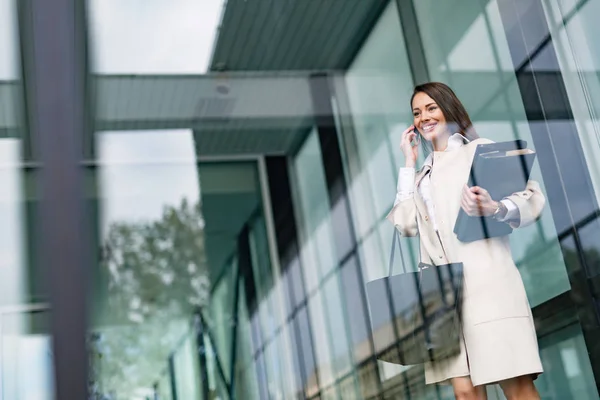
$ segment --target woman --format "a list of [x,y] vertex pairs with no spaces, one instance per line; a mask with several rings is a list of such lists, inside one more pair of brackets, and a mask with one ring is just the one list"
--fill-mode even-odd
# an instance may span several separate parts
[[[540,399],[533,381],[542,371],[533,319],[522,280],[512,258],[508,236],[491,238],[468,243],[460,242],[453,232],[453,226],[461,206],[469,216],[491,216],[516,228],[532,224],[538,219],[545,204],[545,199],[536,181],[529,181],[525,190],[502,199],[493,199],[483,187],[467,187],[466,183],[476,146],[492,141],[478,137],[464,107],[450,88],[443,83],[427,83],[416,87],[410,101],[415,123],[402,133],[401,148],[405,157],[405,168],[400,169],[396,202],[387,217],[405,236],[420,236],[420,248],[422,259],[438,265],[454,262],[462,262],[464,266],[463,338],[459,356],[425,365],[427,383],[452,383],[456,399],[486,399],[485,384],[499,383],[508,399]],[[419,150],[415,142],[421,141],[434,149],[416,174],[415,167]]]

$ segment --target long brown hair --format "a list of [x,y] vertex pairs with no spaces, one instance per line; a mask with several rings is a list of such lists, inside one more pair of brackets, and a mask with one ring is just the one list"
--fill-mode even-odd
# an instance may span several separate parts
[[421,92],[426,94],[434,100],[440,108],[445,118],[448,125],[455,125],[455,129],[452,133],[458,132],[470,141],[479,138],[479,137],[473,126],[469,116],[465,108],[451,88],[445,84],[440,82],[430,82],[415,86],[410,103],[412,111],[413,100],[416,94]]

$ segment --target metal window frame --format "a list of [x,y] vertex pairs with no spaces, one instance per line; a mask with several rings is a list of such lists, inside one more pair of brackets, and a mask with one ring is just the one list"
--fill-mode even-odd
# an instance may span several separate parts
[[51,331],[52,335],[55,393],[57,399],[83,399],[88,397],[88,358],[86,344],[88,313],[87,306],[88,268],[93,263],[90,239],[90,227],[84,197],[84,169],[79,166],[83,155],[84,135],[89,137],[88,78],[88,70],[85,2],[69,0],[39,1],[23,0],[18,2],[18,11],[22,69],[25,86],[25,125],[30,131],[24,133],[32,142],[27,144],[31,154],[25,154],[26,158],[40,161],[41,168],[35,179],[41,200],[38,205],[39,219],[36,227],[38,240],[35,247],[48,288],[51,311]]

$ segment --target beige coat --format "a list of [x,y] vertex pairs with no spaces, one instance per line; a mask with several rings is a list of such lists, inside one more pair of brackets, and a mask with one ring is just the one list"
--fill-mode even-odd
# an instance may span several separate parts
[[[542,373],[542,369],[533,319],[521,276],[513,261],[508,236],[463,243],[458,240],[453,232],[454,222],[458,214],[463,185],[467,182],[470,167],[477,144],[492,143],[486,139],[478,139],[451,152],[434,152],[430,178],[439,234],[439,239],[432,227],[425,204],[416,189],[429,167],[425,167],[416,174],[414,196],[397,204],[390,212],[387,217],[400,231],[403,236],[420,236],[420,250],[423,261],[429,260],[436,265],[452,262],[462,262],[464,266],[463,341],[461,354],[444,362],[428,363],[425,367],[427,383],[442,382],[454,377],[470,375],[474,385],[491,383],[522,375]],[[530,225],[539,218],[546,201],[536,181],[529,181],[526,190],[509,196],[519,209],[521,223],[513,223],[513,228]]]

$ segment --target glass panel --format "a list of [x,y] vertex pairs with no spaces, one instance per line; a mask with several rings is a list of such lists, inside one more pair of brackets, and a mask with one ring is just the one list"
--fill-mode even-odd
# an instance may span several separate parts
[[231,329],[234,319],[234,312],[235,272],[236,261],[232,260],[226,267],[225,274],[215,287],[211,297],[210,312],[210,319],[207,326],[212,333],[212,341],[219,361],[223,369],[226,380],[230,379],[229,375],[231,368],[232,336],[234,331]]
[[392,128],[397,124],[403,126],[410,123],[412,116],[408,102],[412,89],[411,74],[400,24],[396,2],[390,2],[368,38],[345,74],[345,83],[348,93],[349,111],[352,117],[352,126],[355,131],[357,154],[349,153],[347,157],[359,159],[360,165],[360,175],[352,181],[351,188],[352,198],[356,203],[353,211],[358,223],[358,233],[362,236],[378,219],[389,211],[390,199],[394,197],[396,174],[400,152],[399,145],[399,133]]
[[172,400],[172,395],[171,384],[168,373],[164,373],[159,379],[157,390],[159,400]]
[[[568,96],[568,101],[572,110],[592,186],[596,199],[600,198],[600,118],[598,103],[600,99],[600,51],[593,38],[600,34],[600,29],[593,16],[600,12],[600,0],[592,0],[581,2],[548,0],[543,2],[548,19],[556,22],[551,27],[552,44],[555,46],[559,65],[549,66],[548,70],[561,73]],[[600,275],[600,265],[594,261],[600,253],[600,244],[597,238],[598,222],[595,218],[584,225],[580,235],[586,242],[583,246],[589,258],[588,269],[591,276]],[[593,207],[582,206],[576,222],[580,224],[589,219],[590,215],[598,213]],[[582,189],[588,185],[580,185]]]
[[[431,78],[449,83],[469,113],[479,135],[497,142],[518,139],[526,140],[529,148],[535,149],[531,131],[526,117],[524,104],[519,91],[506,37],[502,30],[502,22],[496,1],[489,1],[484,5],[478,0],[469,0],[456,7],[447,4],[443,7],[434,7],[432,1],[416,2],[416,10],[424,39],[437,45],[425,49]],[[523,278],[531,306],[535,306],[567,290],[570,286],[550,210],[546,209],[538,223],[526,228],[515,230],[510,236],[512,253]],[[540,183],[545,193],[545,187],[539,165],[535,162],[530,178]],[[452,18],[456,23],[443,27],[438,22]],[[473,48],[479,49],[476,60],[469,56]],[[448,40],[437,41],[433,38],[443,36]]]
[[39,200],[32,186],[36,183],[31,180],[36,170],[26,169],[23,160],[23,150],[29,138],[22,119],[22,89],[22,81],[20,76],[19,45],[16,2],[11,0],[1,0],[0,5],[0,161],[0,221],[0,261],[0,306],[19,305],[36,300],[45,300],[45,293],[40,293],[39,283],[41,278],[30,273],[28,266],[28,255],[33,252],[33,248],[28,251],[27,246],[36,244],[28,231],[28,218],[34,207],[29,205],[37,205]]
[[316,347],[313,347],[313,342],[311,330],[311,324],[308,318],[307,307],[302,307],[297,314],[297,323],[300,339],[301,350],[300,353],[304,361],[303,364],[303,371],[306,378],[305,383],[305,392],[307,396],[311,396],[318,391],[316,359],[315,360]]
[[346,310],[350,311],[352,316],[347,319],[349,332],[348,335],[351,342],[353,355],[356,362],[360,362],[371,355],[372,351],[370,339],[370,330],[367,325],[368,323],[368,317],[365,313],[364,309],[362,296],[355,295],[361,291],[362,280],[358,268],[356,257],[351,257],[342,268],[341,275],[340,288],[343,294],[343,304]]
[[[415,83],[428,79],[448,82],[463,101],[481,136],[497,141],[524,138],[538,153],[551,150],[536,148],[533,138],[549,126],[560,131],[562,121],[530,120],[512,61],[526,60],[543,39],[544,20],[526,27],[535,40],[521,49],[510,48],[498,1],[367,1],[359,0],[301,1],[222,1],[177,0],[167,3],[88,0],[92,135],[86,152],[87,196],[101,258],[93,268],[90,330],[93,386],[101,398],[149,398],[198,398],[208,389],[208,398],[289,399],[452,399],[451,386],[426,385],[423,366],[401,366],[376,359],[391,354],[396,335],[392,321],[381,321],[372,333],[364,284],[387,275],[393,228],[384,218],[392,206],[403,161],[399,146],[400,134],[414,119],[408,103]],[[0,142],[0,181],[9,192],[0,194],[0,213],[6,217],[0,231],[0,252],[11,268],[0,269],[8,290],[0,291],[6,305],[45,298],[40,280],[21,263],[39,264],[29,248],[36,238],[26,234],[35,223],[35,165],[22,171],[19,152],[30,148],[7,134],[5,151]],[[543,47],[533,61],[549,70],[567,71],[568,95],[583,137],[586,161],[597,170],[594,112],[595,51],[584,54],[595,33],[583,13],[592,15],[598,0],[582,3],[542,0],[562,55],[558,66]],[[557,236],[572,222],[547,210],[535,224],[512,233],[509,244],[533,307],[541,306],[570,290],[563,254],[575,261],[580,255],[573,246],[561,249]],[[545,373],[537,383],[545,395],[594,395],[590,367],[580,335],[540,339]],[[0,81],[0,132],[16,132],[19,99]],[[402,238],[404,260],[397,256],[392,271],[416,270],[420,238]],[[597,249],[596,225],[581,228],[583,250],[591,253]],[[563,186],[545,181],[538,162],[531,173],[545,193]],[[14,80],[20,68],[7,69],[0,60],[0,72]],[[501,399],[499,386],[488,387],[489,399]],[[599,171],[590,171],[597,193]],[[0,1],[14,11],[14,1]],[[568,22],[560,17],[575,12]],[[5,46],[0,30],[0,53]]]
[[245,285],[241,283],[240,288],[238,308],[237,339],[237,357],[235,369],[236,373],[236,390],[237,398],[259,399],[258,395],[257,372],[254,367],[254,355],[252,351],[250,324],[248,313],[247,302],[245,290]]
[[282,360],[278,357],[278,344],[279,336],[268,345],[265,350],[264,349],[267,377],[267,384],[270,398],[283,398],[282,375],[283,371],[281,363]]
[[313,338],[313,343],[315,350],[319,383],[321,388],[326,387],[334,381],[334,375],[332,361],[332,352],[329,333],[324,310],[323,295],[321,291],[317,291],[309,300],[308,307]]
[[[98,285],[103,285],[94,299],[93,331],[102,344],[94,379],[100,382],[106,393],[116,392],[133,396],[153,387],[154,381],[165,366],[169,356],[189,331],[193,309],[206,302],[208,277],[203,228],[204,221],[199,201],[198,175],[190,132],[103,132],[96,135],[100,167],[97,174],[103,198],[101,204],[100,240],[105,256],[100,266]],[[174,163],[165,164],[165,159],[178,160]]]
[[597,399],[599,396],[591,369],[587,349],[584,342],[579,324],[575,324],[550,335],[540,340],[541,353],[546,367],[546,372],[541,376],[536,384],[540,391],[542,398],[569,398],[586,400]]
[[53,353],[51,338],[49,334],[49,322],[50,314],[47,306],[31,305],[12,309],[4,308],[0,316],[0,351],[2,368],[0,374],[2,385],[2,393],[5,398],[15,398],[49,400],[54,398]]
[[360,398],[356,390],[355,380],[353,375],[351,375],[346,378],[340,382],[339,387],[340,397],[343,399],[354,399],[358,400]]
[[199,361],[196,342],[195,332],[191,331],[185,338],[182,344],[175,352],[174,357],[175,379],[178,398],[201,399],[201,387],[199,366],[198,361]]
[[379,391],[378,384],[379,378],[377,374],[377,364],[372,362],[361,365],[358,369],[358,382],[361,394],[361,398],[369,398],[374,395]]
[[302,230],[302,260],[305,271],[305,280],[309,292],[315,289],[320,279],[327,275],[336,265],[336,257],[331,224],[331,216],[324,169],[317,130],[313,129],[307,138],[303,146],[294,159],[293,167],[296,201],[302,212],[298,216]]
[[[94,300],[94,333],[102,342],[101,358],[96,361],[97,380],[107,393],[145,393],[153,387],[170,354],[175,353],[175,384],[179,396],[194,398],[201,388],[200,371],[206,369],[209,380],[209,392],[226,390],[232,379],[233,348],[236,344],[235,316],[242,305],[248,313],[247,303],[236,303],[239,257],[237,253],[240,229],[259,206],[258,181],[255,163],[197,163],[191,131],[138,131],[134,132],[104,132],[96,134],[99,157],[98,179],[103,196],[102,203],[101,238],[105,253],[99,275],[105,278],[100,283],[106,285]],[[206,355],[207,365],[194,367],[198,361],[190,356],[198,351],[190,329],[198,312],[202,313],[205,327],[208,331],[205,342],[209,346]],[[257,262],[269,272],[268,253],[264,251],[264,228],[253,235],[255,243],[263,243],[254,252],[260,256]],[[134,362],[129,357],[143,358],[143,362]],[[224,210],[234,209],[223,219]],[[269,323],[269,331],[274,332],[274,323]],[[252,259],[243,261],[252,268]]]
[[328,331],[330,332],[332,345],[331,349],[332,353],[332,364],[335,375],[338,379],[349,372],[352,364],[349,349],[347,319],[348,321],[344,300],[341,296],[340,288],[339,273],[336,271],[324,284],[322,293],[327,317]]
[[[31,162],[32,137],[28,127],[31,122],[26,121],[25,104],[34,99],[26,97],[23,82],[20,48],[18,2],[13,0],[0,0],[0,222],[0,386],[3,398],[32,398],[44,400],[54,399],[54,373],[52,339],[50,331],[50,306],[47,293],[45,266],[38,253],[37,232],[39,228],[38,212],[41,199],[38,190],[40,165]],[[34,96],[33,91],[29,91],[26,96]]]

